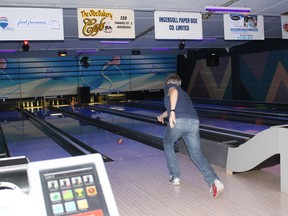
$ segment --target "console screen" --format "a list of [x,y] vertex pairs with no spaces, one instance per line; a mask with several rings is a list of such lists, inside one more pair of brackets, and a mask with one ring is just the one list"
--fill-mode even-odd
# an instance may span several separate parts
[[40,176],[46,208],[47,214],[49,216],[71,215],[72,216],[109,216],[107,206],[103,192],[95,166],[93,163],[87,163],[85,164],[58,168],[48,169],[40,171]]

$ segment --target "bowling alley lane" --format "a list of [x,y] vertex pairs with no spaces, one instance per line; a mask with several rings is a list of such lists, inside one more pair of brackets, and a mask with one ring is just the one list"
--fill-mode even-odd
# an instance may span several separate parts
[[[81,141],[82,142],[93,148],[100,153],[107,156],[113,160],[122,160],[134,158],[138,158],[150,156],[153,156],[164,153],[160,150],[144,144],[119,135],[102,129],[97,127],[66,116],[60,113],[55,112],[50,110],[36,109],[30,109],[30,112],[33,112],[37,116],[52,124],[54,126],[60,129]],[[112,116],[100,116],[101,118],[108,119],[112,119],[112,123],[118,117]],[[38,143],[40,146],[47,141],[44,139]],[[118,143],[118,138],[123,139],[123,143]],[[126,119],[127,122],[124,124],[129,124],[129,120]],[[55,149],[55,154],[57,154],[57,149]],[[83,113],[83,111],[78,110],[79,112]],[[12,136],[14,134],[9,134]],[[10,144],[8,142],[8,147]]]
[[[254,135],[261,131],[262,131],[266,129],[270,127],[266,125],[260,125],[242,122],[236,121],[231,121],[219,118],[218,119],[206,117],[199,116],[200,122],[200,127],[201,129],[201,125],[210,126],[219,128],[223,128],[229,130],[243,132],[248,133]],[[140,114],[145,115],[157,118],[155,117],[163,112],[159,111],[150,109],[135,107],[127,106],[119,104],[116,105],[100,105],[101,106],[99,107],[104,107],[108,109],[117,110],[130,113]],[[157,131],[151,132],[156,133],[158,133],[158,129]],[[98,105],[94,105],[95,107],[100,106]],[[114,123],[117,124],[117,123],[114,119]]]
[[[113,160],[123,160],[133,158],[144,157],[162,153],[162,151],[133,140],[80,121],[50,110],[38,108],[31,108],[30,111],[40,118],[42,118],[57,127],[75,137],[84,143],[90,146],[99,152],[109,157]],[[34,126],[30,121],[21,119],[19,118],[6,120],[2,119],[1,124],[9,150],[12,156],[26,155],[31,161],[70,156],[67,152],[58,145],[45,134]],[[154,124],[110,114],[103,112],[99,112],[84,108],[78,108],[74,107],[74,112],[96,119],[97,118],[103,121],[138,131],[147,134],[162,138],[163,137],[165,126]],[[200,117],[200,123],[210,125],[216,127],[224,127],[233,130],[238,130],[253,134],[255,134],[267,128],[267,126],[259,125],[216,119],[204,118]],[[120,105],[101,105],[109,109],[118,110],[126,112],[145,115],[155,117],[162,112],[153,110],[131,107]],[[120,144],[116,141],[120,138],[124,140]],[[71,107],[66,107],[67,110],[73,110]],[[13,111],[14,115],[20,115]],[[10,116],[6,114],[4,116]]]
[[[287,106],[280,104],[274,104],[262,103],[243,101],[239,102],[233,101],[225,101],[198,99],[192,99],[194,106],[200,117],[204,117],[205,116],[209,118],[220,118],[228,120],[244,122],[248,123],[261,124],[269,125],[269,126],[286,124],[288,117],[288,113]],[[141,108],[147,107],[151,107],[159,109],[164,107],[163,100],[147,100],[145,101],[130,101],[128,104],[139,107],[144,106]]]
[[53,140],[46,135],[46,134],[36,127],[28,120],[21,118],[17,111],[11,110],[13,111],[1,111],[1,116],[0,120],[1,126],[7,145],[11,157],[21,156],[25,155],[30,161],[37,161],[41,160],[61,158],[70,156],[70,154],[61,147]]
[[[164,133],[164,128],[159,122],[159,125],[129,118],[111,114],[103,112],[99,112],[83,107],[84,108],[75,107],[73,111],[84,116],[110,123],[116,125],[127,128],[142,132],[143,133],[151,135],[162,138]],[[139,110],[135,112],[135,115],[140,114],[144,114],[151,117],[154,117],[156,121],[157,112],[149,110],[143,110],[137,109]],[[119,106],[107,106],[108,110],[110,108],[116,110],[116,109],[121,111],[122,109],[124,112],[125,107]],[[61,109],[64,109],[70,111],[72,110],[71,107],[64,107]]]
[[[96,150],[114,160],[120,160],[145,157],[160,154],[162,154],[162,151],[141,143],[114,133],[110,132],[94,126],[88,124],[84,124],[77,120],[67,117],[60,119],[54,119],[50,121],[53,125],[67,132]],[[122,144],[118,144],[118,139],[122,137],[123,141]],[[104,117],[107,119],[108,117]]]

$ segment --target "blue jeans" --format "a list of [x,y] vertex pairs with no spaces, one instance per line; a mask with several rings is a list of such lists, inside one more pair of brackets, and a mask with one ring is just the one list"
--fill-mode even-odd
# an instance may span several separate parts
[[202,174],[209,187],[211,187],[215,179],[219,179],[211,166],[203,155],[201,151],[200,145],[199,128],[199,119],[176,119],[176,123],[172,129],[170,127],[169,122],[165,130],[164,137],[164,149],[167,165],[169,171],[169,175],[175,177],[179,177],[180,173],[176,156],[174,148],[175,143],[181,138],[183,138],[188,150],[190,158],[200,171]]

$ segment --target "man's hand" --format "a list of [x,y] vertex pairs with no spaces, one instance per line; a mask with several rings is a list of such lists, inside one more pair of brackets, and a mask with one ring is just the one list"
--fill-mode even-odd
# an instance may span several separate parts
[[164,124],[164,117],[163,119],[162,115],[158,115],[160,116],[157,116],[157,120],[163,124]]
[[157,120],[163,124],[164,124],[164,120],[168,115],[167,111],[164,111],[163,113],[157,116]]

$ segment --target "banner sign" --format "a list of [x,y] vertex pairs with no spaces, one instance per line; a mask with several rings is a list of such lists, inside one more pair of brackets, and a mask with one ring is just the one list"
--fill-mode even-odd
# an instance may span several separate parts
[[263,16],[255,15],[230,14],[224,14],[224,39],[227,40],[264,40],[264,25]]
[[288,39],[288,17],[287,15],[285,16],[281,16],[281,23],[282,35],[282,39]]
[[64,40],[63,19],[63,10],[59,9],[27,8],[6,8],[0,7],[0,40],[8,41],[19,40]]
[[114,39],[112,38],[125,39],[135,39],[134,11],[132,10],[105,9],[85,8],[77,8],[78,26],[78,38],[107,38]]
[[202,21],[202,17],[201,13],[178,12],[156,11],[154,13],[155,35],[155,39],[203,39]]

